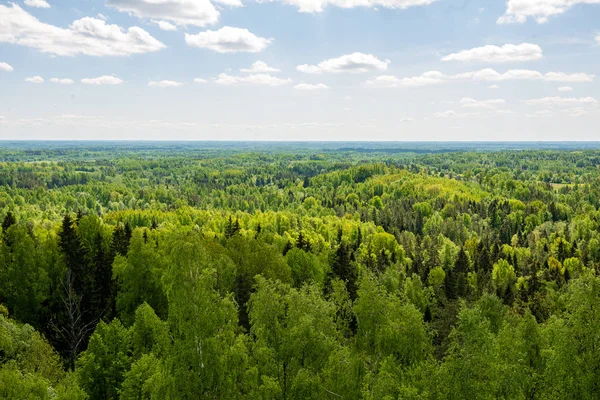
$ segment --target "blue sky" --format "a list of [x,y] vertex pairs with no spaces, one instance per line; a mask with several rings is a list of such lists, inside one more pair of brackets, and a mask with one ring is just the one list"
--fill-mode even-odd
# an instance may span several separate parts
[[600,97],[598,79],[600,63],[600,0],[216,0],[0,0],[0,139],[293,140],[600,140]]

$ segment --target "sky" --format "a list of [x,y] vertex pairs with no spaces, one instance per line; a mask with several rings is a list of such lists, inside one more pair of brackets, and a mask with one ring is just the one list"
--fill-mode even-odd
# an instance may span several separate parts
[[0,0],[0,140],[156,140],[467,141],[515,141],[600,140],[600,0],[10,0]]

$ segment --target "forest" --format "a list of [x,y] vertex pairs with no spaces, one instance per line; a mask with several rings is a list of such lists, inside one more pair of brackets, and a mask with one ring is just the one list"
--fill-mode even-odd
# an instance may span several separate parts
[[340,144],[217,145],[62,143],[0,143],[0,399],[600,399],[600,149],[591,145],[506,147],[502,145],[447,146],[442,144],[403,146]]

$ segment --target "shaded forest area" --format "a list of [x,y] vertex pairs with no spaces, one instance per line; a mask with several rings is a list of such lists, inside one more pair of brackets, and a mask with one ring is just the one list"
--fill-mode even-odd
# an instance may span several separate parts
[[138,150],[133,146],[84,148],[82,144],[59,148],[38,146],[28,149],[6,146],[0,152],[0,398],[58,399],[599,399],[600,391],[600,151],[587,149],[424,152],[421,147],[408,151],[386,151],[382,146],[369,149],[310,147],[298,152],[294,147],[225,149],[151,145]]

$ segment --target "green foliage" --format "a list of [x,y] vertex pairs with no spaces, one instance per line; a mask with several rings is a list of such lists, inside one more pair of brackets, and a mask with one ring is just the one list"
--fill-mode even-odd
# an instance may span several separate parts
[[321,144],[319,148],[239,151],[228,145],[90,145],[84,152],[64,144],[44,145],[33,151],[5,144],[0,153],[0,293],[0,398],[95,399],[464,399],[598,399],[600,266],[600,153],[596,151],[496,151],[436,153],[439,144],[414,145],[422,154],[391,151],[388,145],[372,144],[370,149],[336,150],[333,144]]
[[109,324],[102,322],[98,324],[94,333],[91,337],[87,350],[81,354],[77,362],[77,372],[82,386],[93,399],[114,399],[118,397],[126,373],[131,367],[131,345],[130,332],[116,319]]

